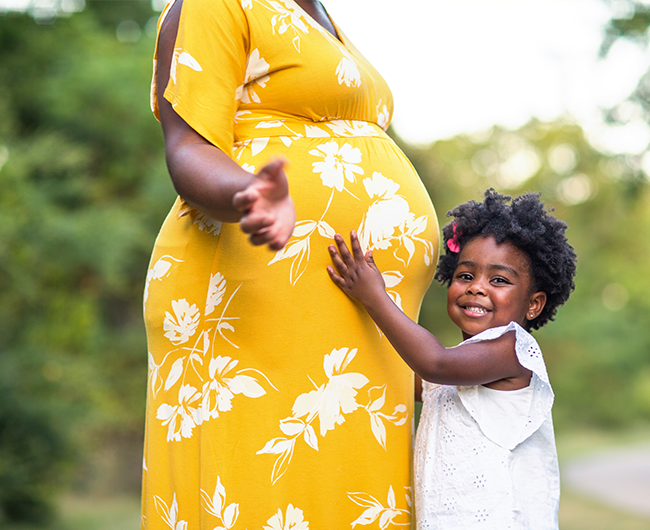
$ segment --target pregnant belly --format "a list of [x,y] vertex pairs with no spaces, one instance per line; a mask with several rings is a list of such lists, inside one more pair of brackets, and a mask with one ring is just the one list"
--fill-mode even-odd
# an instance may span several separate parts
[[434,208],[424,187],[413,167],[393,141],[382,132],[380,136],[370,137],[291,138],[287,137],[258,138],[243,144],[234,152],[234,158],[245,168],[255,172],[275,157],[282,156],[289,161],[287,172],[291,194],[296,205],[297,223],[292,238],[284,249],[276,253],[268,261],[269,268],[281,269],[291,285],[304,281],[310,270],[316,267],[321,274],[330,262],[327,247],[337,232],[347,239],[351,230],[357,230],[364,251],[373,250],[375,260],[384,275],[388,291],[410,316],[416,317],[422,297],[432,278],[438,254],[438,226]]

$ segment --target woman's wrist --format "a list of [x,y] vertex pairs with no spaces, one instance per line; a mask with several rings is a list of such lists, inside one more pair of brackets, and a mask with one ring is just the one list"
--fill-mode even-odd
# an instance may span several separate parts
[[236,209],[233,204],[233,198],[236,193],[245,189],[255,180],[256,176],[242,168],[217,148],[211,145],[192,144],[183,147],[168,157],[168,166],[174,187],[179,195],[192,207],[218,221],[236,223],[241,219],[243,212]]

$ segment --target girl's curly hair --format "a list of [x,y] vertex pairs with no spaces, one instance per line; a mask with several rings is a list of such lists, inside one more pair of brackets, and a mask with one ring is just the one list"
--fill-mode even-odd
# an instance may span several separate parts
[[435,277],[441,284],[451,284],[457,265],[460,252],[467,242],[478,236],[493,236],[499,244],[507,240],[527,254],[530,260],[534,291],[544,291],[547,296],[546,305],[538,317],[528,323],[528,329],[538,329],[554,318],[558,307],[565,303],[575,287],[573,279],[576,271],[576,254],[564,235],[567,225],[546,211],[538,193],[527,193],[513,199],[488,188],[483,202],[471,201],[459,205],[446,214],[453,219],[443,229],[445,254],[440,257]]

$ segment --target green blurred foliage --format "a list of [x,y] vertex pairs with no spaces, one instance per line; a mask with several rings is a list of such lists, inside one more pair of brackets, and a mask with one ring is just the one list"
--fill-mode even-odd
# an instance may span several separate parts
[[[160,128],[150,113],[148,99],[154,37],[143,33],[138,42],[119,42],[115,25],[97,17],[97,9],[91,9],[41,26],[27,15],[7,14],[0,18],[0,397],[0,518],[23,518],[26,513],[47,515],[46,502],[53,487],[65,482],[88,488],[88,478],[107,471],[104,482],[116,480],[137,491],[141,464],[140,448],[131,457],[105,463],[104,470],[95,469],[91,456],[111,454],[110,445],[141,446],[146,378],[146,346],[141,315],[143,282],[154,237],[174,197],[165,169]],[[155,15],[148,4],[148,17]]]
[[[650,419],[650,278],[644,274],[650,262],[650,187],[646,178],[623,156],[606,156],[592,148],[579,127],[571,122],[541,123],[533,121],[516,132],[495,128],[482,135],[462,136],[437,142],[425,150],[402,145],[423,179],[443,224],[445,213],[458,203],[472,199],[481,200],[483,191],[490,187],[513,196],[529,191],[541,192],[546,205],[569,225],[567,235],[579,258],[575,291],[568,303],[559,310],[556,320],[535,333],[545,354],[556,395],[555,420],[559,429],[582,425],[618,427]],[[430,289],[423,305],[420,321],[449,346],[462,339],[446,315],[446,290],[434,283]]]
[[[141,314],[141,298],[149,254],[158,229],[175,196],[165,169],[160,128],[150,113],[148,100],[155,15],[148,2],[90,1],[83,12],[38,24],[28,15],[0,14],[0,526],[4,520],[46,519],[51,513],[48,503],[57,487],[137,492],[139,482],[146,383],[146,345]],[[579,256],[576,292],[554,322],[536,333],[544,351],[556,394],[555,418],[560,431],[577,425],[622,426],[650,419],[650,279],[644,274],[650,261],[650,189],[638,156],[607,156],[593,149],[577,124],[532,122],[516,132],[495,128],[482,134],[462,135],[421,149],[400,143],[422,176],[443,224],[445,213],[459,202],[480,198],[488,186],[512,195],[539,190],[544,200],[569,226],[568,236]],[[420,321],[450,346],[461,339],[446,315],[445,290],[434,283],[423,303]],[[612,19],[603,53],[619,38],[633,38],[643,46],[650,12],[630,1],[624,17]],[[644,78],[632,98],[650,122],[650,78]]]

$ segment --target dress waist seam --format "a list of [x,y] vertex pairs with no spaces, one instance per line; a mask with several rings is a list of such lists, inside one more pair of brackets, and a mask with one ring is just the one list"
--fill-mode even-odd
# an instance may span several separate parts
[[282,120],[250,120],[246,123],[236,123],[234,148],[244,146],[254,140],[274,138],[280,138],[288,147],[293,141],[304,138],[325,140],[329,138],[373,138],[390,140],[384,130],[377,124],[370,122],[354,120],[333,120],[320,122],[280,119]]

